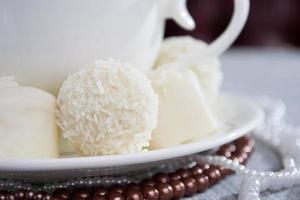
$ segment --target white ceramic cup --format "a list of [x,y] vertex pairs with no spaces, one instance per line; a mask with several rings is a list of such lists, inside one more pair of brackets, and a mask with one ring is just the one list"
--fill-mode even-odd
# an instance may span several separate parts
[[[163,38],[165,19],[171,18],[184,28],[193,29],[195,25],[186,8],[186,0],[25,0],[0,0],[0,76],[14,75],[20,84],[35,86],[56,94],[63,80],[70,74],[75,72],[83,66],[92,63],[98,59],[113,57],[132,64],[141,69],[149,69],[154,62],[157,55]],[[224,33],[208,47],[207,54],[219,55],[229,47],[240,33],[247,19],[249,8],[249,0],[235,0],[235,10],[230,24]]]

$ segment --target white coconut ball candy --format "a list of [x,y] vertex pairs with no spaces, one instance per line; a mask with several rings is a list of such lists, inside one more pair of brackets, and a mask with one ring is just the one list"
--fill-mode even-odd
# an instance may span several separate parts
[[165,39],[163,43],[156,63],[156,67],[164,65],[177,65],[183,67],[187,67],[194,71],[198,77],[201,84],[203,88],[204,93],[209,102],[213,102],[218,94],[220,87],[222,83],[223,75],[221,71],[220,62],[217,57],[209,57],[205,56],[201,57],[199,56],[186,60],[185,56],[197,55],[201,55],[201,52],[205,52],[207,45],[205,42],[193,38],[188,36],[182,36],[178,37],[172,37]]
[[58,129],[55,120],[55,113],[56,101],[55,97],[48,93],[36,88],[28,87],[17,87],[15,82],[12,80],[6,79],[6,83],[2,82],[0,88],[0,158],[13,159],[36,159],[57,158],[59,153],[58,148]]
[[67,139],[71,145],[85,155],[104,155],[133,153],[138,152],[149,146],[152,130],[156,127],[158,108],[158,98],[153,89],[150,81],[143,73],[133,66],[110,59],[97,61],[94,65],[85,68],[69,77],[63,84],[60,90],[57,101],[58,109],[57,116],[58,120],[58,124],[62,131],[63,137]]

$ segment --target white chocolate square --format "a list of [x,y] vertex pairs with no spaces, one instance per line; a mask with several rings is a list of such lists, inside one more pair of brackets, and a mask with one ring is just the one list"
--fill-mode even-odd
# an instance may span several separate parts
[[195,138],[201,138],[210,134],[218,128],[218,123],[207,101],[197,75],[192,70],[185,68],[168,67],[166,68],[160,68],[152,72],[149,76],[152,81],[152,85],[155,91],[159,96],[158,125],[152,134],[151,149],[165,148],[174,146],[188,142]]

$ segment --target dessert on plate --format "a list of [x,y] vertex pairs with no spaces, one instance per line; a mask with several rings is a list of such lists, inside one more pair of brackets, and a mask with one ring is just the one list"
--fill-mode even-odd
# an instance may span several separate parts
[[174,37],[164,41],[155,65],[151,70],[143,71],[135,66],[113,59],[98,60],[94,64],[83,67],[78,72],[71,74],[62,84],[57,98],[47,92],[36,88],[25,86],[19,86],[10,78],[2,78],[0,93],[1,97],[0,106],[1,111],[0,121],[4,144],[10,144],[15,138],[24,138],[22,144],[10,148],[2,144],[2,158],[21,158],[25,159],[42,158],[55,158],[60,156],[58,152],[72,154],[80,156],[90,156],[134,153],[172,147],[190,142],[194,139],[204,138],[212,134],[222,126],[222,122],[217,118],[213,108],[214,102],[218,95],[222,78],[222,74],[218,58],[210,58],[200,59],[194,62],[184,62],[184,57],[206,48],[206,43],[189,37]]
[[[17,1],[2,2],[4,10],[0,16],[4,23],[0,24],[3,29],[0,44],[3,51],[0,55],[0,76],[7,76],[0,79],[0,132],[2,140],[0,142],[0,158],[23,159],[38,159],[57,158],[66,154],[81,156],[93,156],[129,154],[170,148],[212,136],[222,128],[224,122],[217,115],[214,107],[219,94],[219,90],[222,80],[222,73],[218,57],[235,41],[246,21],[249,8],[249,0],[235,1],[235,7],[232,19],[227,29],[210,45],[190,37],[176,37],[163,40],[165,20],[170,18],[186,29],[191,30],[196,26],[186,7],[185,1],[144,1],[134,0],[129,2],[125,1],[93,1],[88,4],[81,2],[76,3],[51,1],[43,2],[30,1],[25,3]],[[16,82],[21,82],[20,86],[11,79],[10,75],[16,75]],[[68,8],[70,12],[62,12],[61,8]],[[94,60],[98,60],[89,66]]]

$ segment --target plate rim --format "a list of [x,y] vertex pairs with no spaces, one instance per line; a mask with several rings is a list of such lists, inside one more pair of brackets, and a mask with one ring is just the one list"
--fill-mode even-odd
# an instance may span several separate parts
[[135,154],[113,155],[104,156],[82,157],[66,158],[44,159],[15,160],[11,159],[0,159],[0,172],[24,172],[43,171],[66,170],[86,169],[99,168],[135,165],[144,163],[161,161],[180,157],[202,152],[232,141],[247,134],[255,128],[259,124],[263,122],[264,117],[264,113],[261,108],[246,96],[227,93],[222,93],[221,96],[232,98],[241,102],[253,111],[255,117],[248,123],[242,127],[239,127],[225,137],[215,138],[213,142],[209,140],[202,141],[179,145],[179,146],[162,149],[136,153]]

